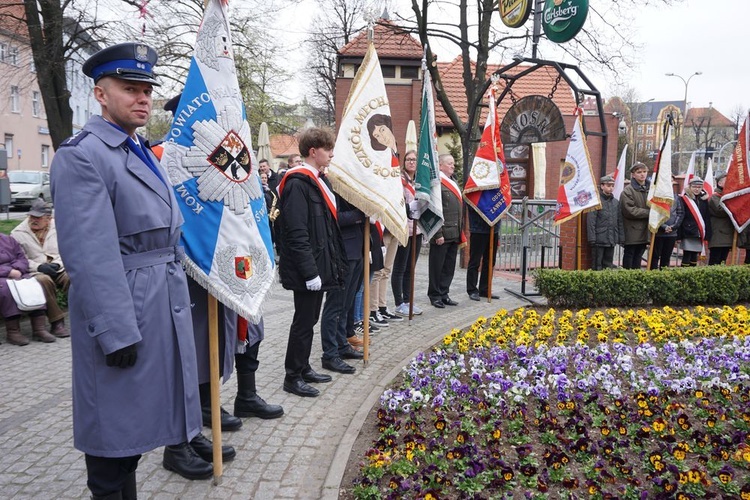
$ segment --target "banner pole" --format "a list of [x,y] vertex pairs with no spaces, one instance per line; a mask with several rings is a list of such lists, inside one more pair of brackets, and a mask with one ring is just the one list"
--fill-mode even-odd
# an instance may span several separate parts
[[369,317],[370,289],[369,277],[370,269],[370,257],[371,246],[370,225],[369,220],[366,220],[364,230],[364,249],[363,290],[363,323],[364,327],[363,340],[363,362],[366,367],[369,360]]
[[576,250],[576,270],[582,270],[582,215],[579,211],[577,227]]
[[407,271],[411,274],[410,287],[409,321],[413,320],[413,316],[415,277],[417,236],[417,220],[415,219],[411,222],[413,222],[413,227],[411,243],[411,262],[410,269]]
[[655,237],[656,233],[651,232],[651,238],[650,242],[649,249],[647,264],[647,270],[650,270],[653,257],[653,252],[655,241]]
[[208,312],[209,356],[210,380],[211,402],[211,421],[212,425],[214,485],[220,484],[223,468],[221,448],[222,447],[220,401],[219,362],[218,319],[218,306],[217,299],[212,295],[208,293]]
[[[732,260],[733,265],[739,265],[739,261],[738,240],[738,234],[736,230],[733,230],[733,241],[731,250]],[[750,251],[750,249],[747,250]],[[726,263],[729,264],[729,262]]]
[[488,265],[487,288],[487,302],[491,304],[492,296],[492,284],[494,276],[494,264],[493,260],[494,252],[494,243],[495,225],[490,226],[489,251]]

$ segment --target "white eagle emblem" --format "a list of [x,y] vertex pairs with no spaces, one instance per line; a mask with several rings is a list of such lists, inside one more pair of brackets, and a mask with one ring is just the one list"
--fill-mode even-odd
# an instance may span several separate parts
[[198,177],[198,195],[204,201],[221,201],[235,214],[240,215],[249,209],[249,200],[261,198],[262,194],[258,174],[257,163],[252,152],[252,144],[249,124],[242,118],[239,110],[227,107],[217,113],[216,120],[196,121],[192,126],[194,137],[193,145],[182,159],[182,166],[195,177]]

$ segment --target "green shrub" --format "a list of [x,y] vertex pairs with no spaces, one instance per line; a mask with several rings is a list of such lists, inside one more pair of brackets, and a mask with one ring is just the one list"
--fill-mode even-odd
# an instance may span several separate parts
[[541,269],[534,272],[535,285],[551,306],[576,308],[591,307],[627,307],[647,305],[722,305],[750,301],[750,266],[703,266],[694,268],[671,268],[658,271],[630,270],[619,269],[598,271],[564,271],[556,269]]

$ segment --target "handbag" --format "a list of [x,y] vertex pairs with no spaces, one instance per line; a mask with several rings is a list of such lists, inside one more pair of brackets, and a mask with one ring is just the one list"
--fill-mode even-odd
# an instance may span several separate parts
[[24,311],[32,311],[46,308],[46,299],[44,295],[44,291],[40,283],[35,278],[25,278],[27,279],[14,280],[10,279],[6,281],[8,287],[12,296],[16,303],[19,310]]

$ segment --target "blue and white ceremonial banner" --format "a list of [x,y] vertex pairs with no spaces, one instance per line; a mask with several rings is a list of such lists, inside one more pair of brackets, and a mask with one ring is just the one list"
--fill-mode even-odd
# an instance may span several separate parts
[[265,201],[252,146],[251,135],[237,78],[225,1],[209,0],[197,38],[193,57],[182,97],[175,111],[174,121],[165,141],[161,163],[166,168],[184,218],[182,241],[187,257],[186,272],[222,303],[253,323],[260,320],[264,300],[273,283],[274,273],[273,251]]

